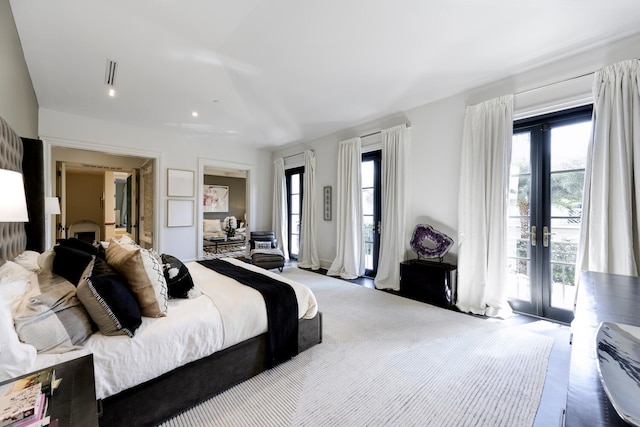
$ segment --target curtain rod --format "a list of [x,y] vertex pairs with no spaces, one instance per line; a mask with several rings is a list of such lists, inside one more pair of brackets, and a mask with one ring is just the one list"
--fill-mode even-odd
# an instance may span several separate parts
[[[360,137],[360,138],[364,138],[372,136],[379,134],[381,134],[382,130],[361,136]],[[412,126],[404,124],[407,126],[407,129],[411,129],[411,127]]]
[[555,85],[564,83],[581,78],[596,74],[595,73],[595,71],[591,71],[593,72],[590,72],[575,76],[571,77],[565,79],[560,81],[554,82],[541,86],[514,93],[514,96],[520,95],[547,88]]
[[[300,152],[300,153],[293,154],[281,157],[284,159],[301,155],[304,155],[304,152]],[[316,152],[312,149],[310,150],[304,150],[306,151],[310,151],[315,153]]]

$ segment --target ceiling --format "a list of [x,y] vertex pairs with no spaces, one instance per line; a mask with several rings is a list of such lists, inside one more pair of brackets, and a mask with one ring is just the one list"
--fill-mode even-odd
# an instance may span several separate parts
[[[40,108],[44,108],[217,141],[262,147],[273,147],[313,139],[384,117],[512,75],[581,50],[640,32],[640,2],[636,0],[394,0],[227,0],[10,0],[14,17]],[[117,62],[114,85],[115,97],[109,97],[105,76],[108,59]]]

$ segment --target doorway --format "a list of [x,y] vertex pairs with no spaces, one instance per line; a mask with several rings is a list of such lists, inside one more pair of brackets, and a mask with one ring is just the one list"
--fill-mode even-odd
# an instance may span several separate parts
[[583,188],[588,145],[590,136],[592,105],[561,112],[518,121],[514,123],[508,207],[508,229],[509,301],[515,311],[567,323],[571,323],[576,289],[576,257],[578,252]]
[[[203,233],[207,232],[201,241],[202,257],[208,259],[229,256],[237,257],[246,252],[246,245],[248,241],[247,224],[247,198],[248,194],[247,177],[248,172],[244,170],[204,166],[202,180],[203,186],[203,197],[199,202],[202,211]],[[209,236],[211,224],[216,223],[215,230],[225,236],[225,221],[228,217],[232,223],[231,217],[235,219],[235,233],[222,238]],[[209,194],[212,190],[221,196],[219,205],[213,206],[210,202]],[[220,230],[217,230],[217,224],[220,224]]]
[[[251,230],[260,229],[260,224],[256,225],[254,217],[251,216],[252,208],[252,198],[256,195],[251,192],[252,187],[251,182],[253,174],[253,167],[247,164],[203,158],[198,158],[198,177],[196,189],[196,210],[197,228],[196,232],[197,244],[197,259],[204,259],[206,254],[205,247],[205,243],[208,245],[204,238],[204,220],[205,216],[204,201],[204,188],[206,187],[205,176],[209,175],[226,176],[236,178],[242,178],[244,185],[241,191],[244,195],[244,199],[238,198],[239,192],[230,193],[229,206],[235,213],[230,214],[236,217],[237,223],[242,222],[245,229],[244,233],[246,238],[249,238]],[[223,218],[230,215],[228,211],[225,213],[220,212]]]
[[[154,213],[158,212],[157,197],[157,172],[156,168],[157,158],[151,153],[149,157],[134,155],[117,154],[80,148],[82,144],[65,141],[63,145],[58,145],[58,141],[44,141],[51,150],[46,150],[45,175],[50,177],[50,195],[59,197],[61,212],[53,221],[47,244],[50,248],[57,238],[70,237],[69,228],[75,223],[84,223],[79,232],[93,224],[100,230],[95,233],[101,241],[107,241],[116,235],[116,180],[130,178],[135,181],[130,183],[131,195],[129,199],[128,212],[130,235],[142,246],[146,248],[157,247],[157,222]],[[94,184],[89,190],[83,188],[90,183]],[[79,227],[75,227],[74,235]],[[123,227],[122,232],[128,232]]]

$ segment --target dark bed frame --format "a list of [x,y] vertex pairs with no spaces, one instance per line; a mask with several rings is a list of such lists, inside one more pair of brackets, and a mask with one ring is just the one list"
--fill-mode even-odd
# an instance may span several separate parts
[[[152,380],[105,399],[101,403],[101,415],[99,419],[100,426],[154,426],[229,388],[265,371],[266,333],[178,368]],[[303,351],[322,341],[322,316],[319,312],[313,319],[301,319],[299,325],[299,351]]]
[[[168,372],[154,379],[116,394],[98,402],[99,426],[154,426],[229,388],[266,370],[265,357],[267,339],[265,333]],[[44,175],[42,142],[35,140],[21,139],[0,116],[0,168],[23,172],[30,221],[27,225],[20,223],[0,223],[0,266],[7,260],[12,260],[26,249],[44,252]],[[322,314],[318,313],[313,319],[300,319],[298,349],[304,351],[322,341]]]

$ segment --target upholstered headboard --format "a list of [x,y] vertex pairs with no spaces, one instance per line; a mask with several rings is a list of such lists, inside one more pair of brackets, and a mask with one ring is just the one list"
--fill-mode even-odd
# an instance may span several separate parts
[[[0,169],[5,169],[22,172],[23,146],[21,139],[10,127],[5,120],[0,117]],[[6,261],[14,258],[26,249],[27,241],[24,224],[22,223],[0,223],[0,265]]]
[[29,223],[0,223],[0,265],[14,258],[26,249],[42,253],[45,249],[44,183],[44,172],[43,149],[42,141],[38,140],[19,137],[0,116],[0,168],[22,172],[24,181]]

